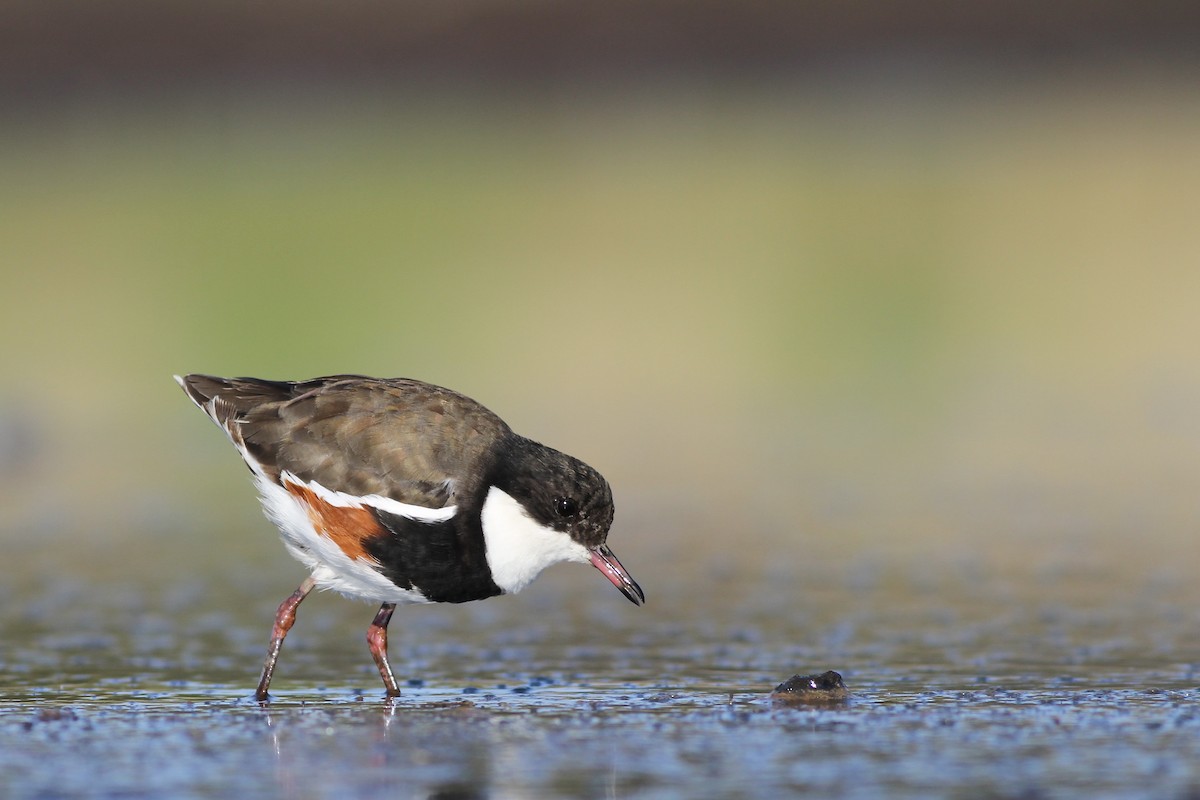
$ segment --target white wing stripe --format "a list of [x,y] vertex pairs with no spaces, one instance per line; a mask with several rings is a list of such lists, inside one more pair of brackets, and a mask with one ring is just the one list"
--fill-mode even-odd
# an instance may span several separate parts
[[456,514],[457,506],[433,509],[413,504],[404,503],[376,494],[364,496],[357,496],[328,489],[315,481],[305,482],[292,473],[285,471],[281,475],[281,480],[310,490],[326,503],[338,507],[360,508],[364,506],[369,506],[393,515],[430,523],[447,521]]

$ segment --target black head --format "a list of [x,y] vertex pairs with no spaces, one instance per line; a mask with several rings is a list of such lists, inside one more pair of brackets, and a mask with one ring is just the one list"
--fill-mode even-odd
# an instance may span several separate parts
[[491,483],[518,500],[534,520],[547,527],[566,533],[575,541],[591,550],[604,544],[613,520],[614,508],[611,490],[606,480],[595,470],[580,460],[530,440],[514,435],[506,445],[504,453],[498,461]]

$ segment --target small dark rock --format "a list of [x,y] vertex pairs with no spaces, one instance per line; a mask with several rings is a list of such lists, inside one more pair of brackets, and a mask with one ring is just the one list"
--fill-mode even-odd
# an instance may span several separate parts
[[815,705],[843,703],[849,698],[850,694],[844,683],[841,674],[831,670],[818,675],[795,675],[775,688],[769,697],[773,704],[788,705]]

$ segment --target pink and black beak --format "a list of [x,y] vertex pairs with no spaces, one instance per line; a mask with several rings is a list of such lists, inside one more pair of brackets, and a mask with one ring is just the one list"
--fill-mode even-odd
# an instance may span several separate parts
[[636,605],[642,605],[645,601],[644,593],[638,584],[633,579],[612,552],[607,545],[602,545],[591,550],[591,562],[599,570],[632,602]]

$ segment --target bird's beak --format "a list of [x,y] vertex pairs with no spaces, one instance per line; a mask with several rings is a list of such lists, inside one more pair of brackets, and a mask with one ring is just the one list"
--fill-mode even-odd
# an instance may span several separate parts
[[644,592],[629,574],[609,548],[605,544],[591,550],[591,562],[598,569],[633,603],[640,606],[645,602]]

